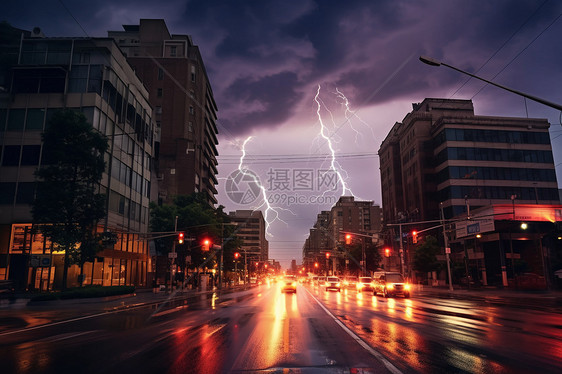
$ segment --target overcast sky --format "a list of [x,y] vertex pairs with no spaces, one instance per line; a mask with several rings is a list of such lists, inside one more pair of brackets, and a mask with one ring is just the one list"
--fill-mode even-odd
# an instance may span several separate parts
[[[419,55],[427,55],[498,83],[553,102],[562,103],[562,3],[554,0],[520,1],[451,1],[297,0],[293,1],[241,0],[150,0],[99,1],[65,0],[19,1],[7,0],[0,3],[0,18],[21,29],[40,27],[46,36],[79,36],[106,37],[109,30],[122,30],[122,24],[138,24],[140,18],[163,18],[172,34],[188,34],[200,48],[219,109],[219,202],[229,210],[258,208],[265,192],[275,211],[260,207],[272,223],[269,230],[270,258],[281,260],[285,267],[293,258],[300,262],[302,245],[319,212],[328,209],[342,193],[381,204],[378,148],[393,124],[402,120],[415,103],[427,97],[473,99],[476,114],[521,117],[547,118],[551,124],[551,135],[558,179],[562,180],[562,135],[560,112],[494,87],[490,87],[444,67],[437,68],[421,64]],[[246,141],[243,169],[255,173],[264,190],[256,190],[254,181],[228,178],[238,167],[243,145]],[[234,187],[247,192],[261,192],[256,199],[230,193]],[[344,188],[336,173],[340,173],[346,184]]]

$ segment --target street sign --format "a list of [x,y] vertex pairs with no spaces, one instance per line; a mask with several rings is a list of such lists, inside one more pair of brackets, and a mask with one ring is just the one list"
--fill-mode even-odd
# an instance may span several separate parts
[[33,267],[50,267],[51,265],[51,259],[50,255],[32,255],[30,261],[30,265]]
[[177,252],[171,252],[168,254],[168,258],[177,258]]

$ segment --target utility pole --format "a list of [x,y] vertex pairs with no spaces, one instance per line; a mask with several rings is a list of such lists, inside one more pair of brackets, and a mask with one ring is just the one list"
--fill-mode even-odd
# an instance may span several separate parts
[[[173,271],[176,255],[176,244],[177,238],[175,238],[173,242],[172,250],[170,258],[171,258],[170,271],[170,293],[172,292],[173,284]],[[175,232],[177,236],[177,225],[178,217],[176,214],[175,219],[174,228],[174,232]]]
[[441,215],[443,231],[444,242],[446,259],[448,275],[449,289],[450,293],[451,292],[453,291],[452,280],[450,264],[450,248],[448,242],[448,236],[446,231],[445,220],[444,215],[443,204],[441,201],[440,205],[441,209]]

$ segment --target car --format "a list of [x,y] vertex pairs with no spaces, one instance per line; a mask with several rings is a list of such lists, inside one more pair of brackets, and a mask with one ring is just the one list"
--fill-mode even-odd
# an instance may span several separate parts
[[373,279],[370,277],[359,277],[359,279],[356,285],[357,292],[370,291],[374,291]]
[[341,282],[339,278],[334,276],[328,276],[325,283],[326,291],[331,290],[335,290],[339,292],[341,291]]
[[378,272],[374,274],[374,281],[375,285],[374,294],[382,294],[385,298],[394,296],[401,295],[406,298],[409,298],[411,294],[411,287],[404,279],[401,273],[397,272]]
[[356,288],[357,283],[358,279],[356,276],[346,276],[348,277],[344,277],[342,284],[344,288]]
[[281,292],[289,292],[296,293],[297,284],[297,280],[295,276],[293,275],[286,275],[282,281],[281,284]]
[[327,277],[323,276],[319,276],[316,280],[316,284],[314,285],[319,286],[323,286],[325,284]]

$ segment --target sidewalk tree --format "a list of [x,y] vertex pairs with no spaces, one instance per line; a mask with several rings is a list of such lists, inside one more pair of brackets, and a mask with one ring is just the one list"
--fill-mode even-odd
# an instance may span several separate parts
[[[223,245],[225,258],[229,258],[240,243],[232,234],[237,228],[229,225],[230,221],[222,206],[215,208],[206,201],[204,193],[194,193],[190,195],[178,195],[171,204],[158,205],[152,202],[150,206],[150,227],[152,232],[174,232],[175,217],[178,216],[177,229],[186,233],[186,243],[181,246],[175,245],[178,253],[178,264],[184,264],[179,257],[182,251],[184,257],[189,249],[193,264],[201,264],[209,254],[201,252],[200,243],[203,238],[209,238],[214,244]],[[172,236],[154,240],[158,254],[164,255],[170,252],[176,237]],[[211,267],[217,261],[216,257],[206,266]],[[196,242],[189,242],[189,238],[194,238]]]
[[61,110],[53,114],[42,136],[43,144],[42,166],[35,172],[36,180],[36,195],[32,206],[33,224],[58,248],[64,251],[63,289],[67,288],[68,267],[72,264],[79,264],[82,271],[84,263],[91,260],[100,248],[98,235],[96,229],[98,223],[105,215],[106,196],[100,192],[100,183],[105,167],[104,155],[109,145],[105,136],[94,130],[82,113],[70,110]]
[[417,271],[421,272],[425,274],[431,272],[440,270],[441,264],[437,258],[440,253],[441,249],[436,238],[430,235],[426,236],[421,244],[418,244],[415,250],[413,259],[412,264],[413,269]]

